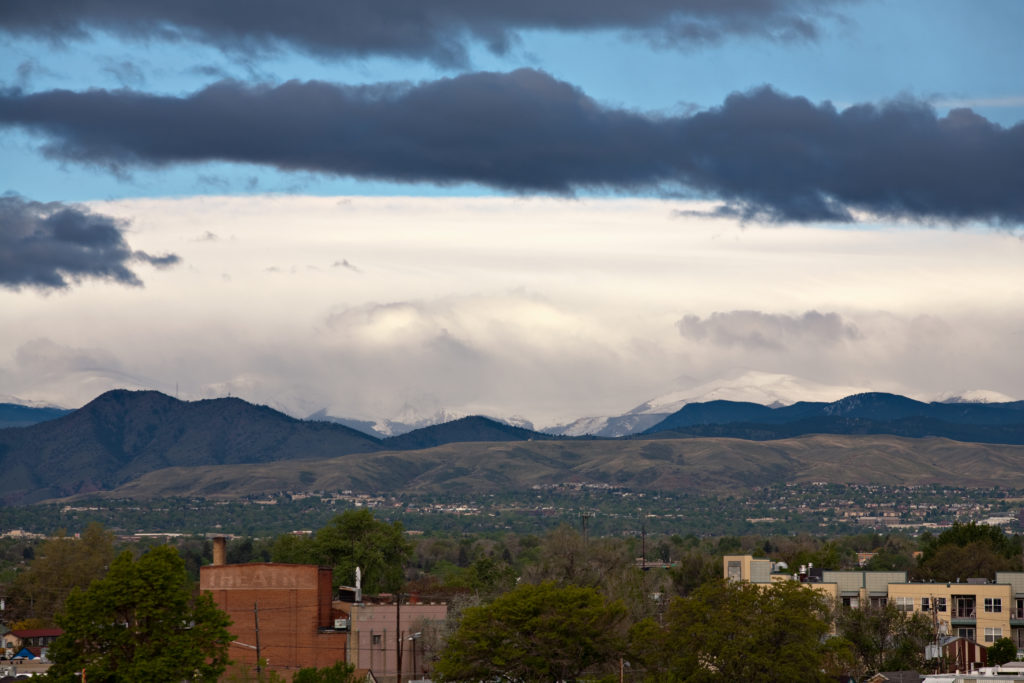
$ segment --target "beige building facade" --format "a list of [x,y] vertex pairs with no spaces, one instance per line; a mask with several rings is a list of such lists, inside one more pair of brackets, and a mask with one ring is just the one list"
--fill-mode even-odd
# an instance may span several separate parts
[[1003,637],[1011,638],[1019,650],[1024,651],[1024,572],[997,572],[995,581],[976,580],[948,583],[926,583],[908,582],[906,572],[837,571],[800,568],[795,572],[770,560],[744,555],[730,555],[723,558],[723,575],[725,579],[761,584],[779,581],[799,580],[830,598],[834,603],[853,608],[891,604],[901,611],[924,613],[933,619],[940,633],[966,637],[988,646]]

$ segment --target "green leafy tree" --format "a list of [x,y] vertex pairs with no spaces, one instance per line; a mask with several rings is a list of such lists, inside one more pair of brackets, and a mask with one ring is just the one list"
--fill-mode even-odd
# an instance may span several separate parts
[[488,556],[481,556],[476,559],[465,569],[450,563],[439,564],[435,569],[441,583],[435,590],[439,592],[470,591],[487,596],[499,594],[513,587],[517,578],[515,569]]
[[707,582],[716,580],[721,577],[722,569],[722,561],[698,550],[683,552],[675,565],[668,570],[673,590],[680,596],[688,596],[701,585]]
[[999,665],[1017,660],[1017,648],[1012,639],[1004,637],[995,641],[987,650],[987,660],[990,665]]
[[354,666],[345,662],[338,662],[332,666],[320,668],[303,668],[298,671],[292,679],[292,683],[355,683],[356,679],[354,675]]
[[852,644],[858,660],[858,672],[870,674],[878,671],[920,669],[925,666],[924,653],[926,645],[934,639],[934,629],[932,621],[923,613],[910,614],[899,611],[892,604],[881,607],[846,608],[838,610],[835,621],[837,633]]
[[778,682],[827,680],[824,668],[829,658],[842,650],[824,645],[823,640],[829,629],[827,604],[821,595],[799,583],[790,581],[764,586],[720,580],[703,584],[687,598],[676,598],[665,613],[663,626],[652,619],[641,621],[630,631],[633,650],[640,663],[645,666],[649,681],[722,682],[741,681]]
[[967,524],[956,523],[937,537],[927,534],[922,536],[920,544],[922,555],[914,577],[923,580],[954,581],[959,578],[980,577],[994,579],[996,571],[1019,571],[1021,567],[1021,537],[1007,535],[1001,528],[972,522]]
[[563,525],[546,536],[541,546],[537,563],[523,568],[522,579],[530,584],[552,581],[560,585],[574,585],[596,588],[606,599],[622,601],[632,621],[653,615],[658,605],[651,599],[652,595],[667,592],[671,586],[671,578],[667,572],[644,572],[633,561],[640,548],[631,549],[622,539],[606,538],[586,540],[575,530]]
[[195,597],[183,560],[173,548],[162,546],[150,550],[136,561],[128,550],[117,557],[104,578],[93,582],[86,591],[75,589],[67,599],[64,613],[56,620],[64,632],[52,645],[49,656],[54,663],[49,672],[50,679],[61,681],[79,681],[82,670],[89,681],[168,683],[181,680],[214,681],[223,673],[228,660],[228,647],[232,637],[228,632],[230,618],[217,607],[208,593]]
[[624,651],[625,641],[623,627],[627,612],[621,603],[606,601],[595,589],[576,586],[558,586],[552,581],[538,585],[524,584],[498,598],[492,604],[465,609],[460,626],[448,640],[434,671],[442,680],[563,681],[575,681],[585,671],[606,669],[614,665]]
[[306,564],[314,562],[314,554],[312,537],[293,534],[282,534],[275,539],[271,549],[271,562],[297,564]]
[[67,537],[63,530],[43,543],[35,553],[35,557],[28,569],[17,576],[11,589],[9,617],[40,619],[47,623],[53,623],[54,617],[63,609],[65,601],[73,589],[87,587],[93,580],[103,576],[114,557],[114,536],[97,523],[89,525],[80,538]]
[[272,549],[272,560],[278,562],[316,564],[333,567],[335,585],[353,585],[356,566],[361,568],[364,592],[399,591],[404,584],[406,564],[412,556],[412,544],[404,538],[404,529],[400,522],[388,523],[376,520],[370,510],[346,510],[310,537],[287,535],[278,538]]
[[577,532],[565,524],[545,536],[541,544],[537,561],[524,569],[524,578],[531,583],[550,581],[565,585],[601,587],[612,577],[633,567],[632,553],[617,539],[605,538],[587,541]]

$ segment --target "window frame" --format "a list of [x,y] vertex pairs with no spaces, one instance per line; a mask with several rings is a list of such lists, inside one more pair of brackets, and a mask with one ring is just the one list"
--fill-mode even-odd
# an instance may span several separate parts
[[892,604],[894,605],[897,611],[907,613],[914,611],[914,597],[894,596]]

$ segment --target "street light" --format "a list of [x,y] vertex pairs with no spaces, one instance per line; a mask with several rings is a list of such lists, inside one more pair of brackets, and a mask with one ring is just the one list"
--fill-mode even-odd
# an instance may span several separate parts
[[418,631],[410,636],[409,640],[413,641],[413,676],[416,676],[417,671],[416,668],[416,641],[423,637],[423,631]]

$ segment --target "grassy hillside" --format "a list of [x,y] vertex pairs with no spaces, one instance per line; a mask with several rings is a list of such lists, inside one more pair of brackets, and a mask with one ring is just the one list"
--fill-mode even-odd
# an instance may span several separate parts
[[110,497],[150,498],[187,495],[232,497],[284,490],[340,490],[434,493],[469,492],[485,493],[567,482],[606,484],[650,491],[665,490],[710,493],[722,493],[774,483],[795,482],[868,483],[912,485],[934,483],[974,487],[1024,487],[1024,446],[968,444],[941,439],[908,439],[899,437],[820,435],[768,442],[716,439],[487,443],[456,443],[418,451],[353,454],[326,459],[229,466],[166,469],[150,473],[111,492]]

